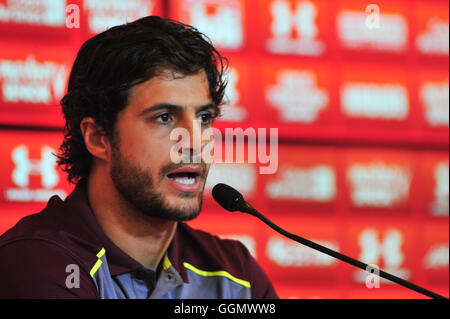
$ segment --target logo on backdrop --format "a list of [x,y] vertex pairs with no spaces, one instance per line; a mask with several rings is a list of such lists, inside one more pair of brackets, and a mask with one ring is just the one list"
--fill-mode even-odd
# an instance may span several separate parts
[[280,119],[285,122],[295,122],[308,124],[313,123],[319,118],[320,112],[328,107],[329,98],[327,90],[318,86],[315,74],[311,71],[289,70],[284,70],[278,75],[277,84],[268,88],[266,92],[266,99],[270,102],[272,106],[279,110]]
[[[407,48],[408,40],[408,23],[403,15],[397,14],[381,13],[375,20],[376,14],[376,10],[369,15],[364,11],[345,11],[337,13],[337,33],[342,45],[349,49],[366,49],[378,51],[405,52]],[[371,12],[374,8],[369,8],[369,12]]]
[[[318,56],[322,54],[325,50],[325,45],[322,41],[318,40],[318,27],[316,21],[318,10],[312,1],[302,1],[298,2],[296,8],[292,11],[289,2],[284,0],[276,0],[271,3],[270,10],[273,20],[270,30],[272,36],[267,42],[267,48],[270,52],[277,53],[292,53],[301,55]],[[297,31],[295,36],[293,31]]]
[[128,21],[133,21],[148,15],[151,15],[155,6],[155,1],[147,0],[136,0],[118,1],[99,0],[95,1],[84,1],[83,7],[87,14],[87,22],[90,33],[97,33],[102,32],[111,27],[122,24]]
[[[321,267],[319,268],[333,267],[338,262],[335,258],[312,249],[306,246],[301,245],[276,235],[269,237],[266,248],[266,254],[268,258],[280,267]],[[339,245],[336,241],[330,240],[313,240],[313,241],[335,251],[339,251]]]
[[[27,202],[27,201],[36,202],[45,202],[53,195],[58,195],[63,198],[67,195],[65,191],[61,189],[52,189],[59,184],[59,176],[56,167],[56,159],[52,153],[57,152],[49,146],[41,146],[41,159],[33,159],[29,157],[29,150],[27,146],[23,145],[18,145],[11,151],[11,158],[14,165],[11,175],[11,179],[16,188],[10,188],[5,190],[5,198],[10,201]],[[41,188],[34,188],[30,187],[30,176],[41,176]]]
[[225,1],[209,1],[205,0],[201,1],[185,1],[185,8],[188,12],[190,17],[190,23],[212,40],[214,44],[224,49],[231,49],[235,50],[241,48],[244,40],[243,35],[242,4],[238,1],[231,0]]
[[58,104],[64,94],[66,78],[68,74],[68,70],[66,66],[52,61],[37,61],[33,55],[29,55],[25,60],[21,59],[7,60],[9,59],[0,59],[0,77],[2,98],[4,103],[27,103]]
[[347,172],[347,179],[349,183],[351,200],[353,205],[357,207],[364,207],[366,206],[390,208],[396,205],[402,204],[408,200],[410,187],[412,178],[412,174],[407,167],[399,165],[389,165],[382,163],[375,163],[359,164],[356,163],[351,165]]
[[341,89],[341,106],[344,114],[349,117],[374,119],[391,120],[404,121],[407,117],[409,113],[409,107],[408,90],[404,85],[398,84],[359,83],[348,82],[344,84]]
[[[405,258],[402,250],[402,246],[404,239],[402,232],[397,229],[389,229],[384,233],[384,237],[380,238],[380,234],[376,229],[370,228],[365,228],[360,234],[358,240],[361,251],[358,259],[370,265],[380,265],[381,257],[384,262],[384,270],[395,275],[407,280],[410,276],[410,270],[402,267]],[[367,273],[361,270],[356,270],[354,279],[358,282],[367,282]],[[390,282],[390,281],[383,279],[380,281]],[[375,269],[378,267],[372,267]]]
[[6,0],[4,1],[0,1],[0,22],[23,24],[38,26],[61,27],[65,26],[66,16],[66,0],[39,1],[31,0]]
[[13,149],[12,154],[12,159],[15,165],[15,168],[12,173],[12,179],[15,184],[22,188],[29,186],[29,175],[37,175],[41,176],[42,184],[45,188],[51,188],[57,185],[59,180],[58,174],[54,167],[56,163],[52,153],[54,150],[46,146],[43,147],[41,153],[42,156],[40,160],[34,159],[29,159],[28,149],[23,144]]
[[289,167],[285,166],[281,168],[278,178],[267,183],[266,188],[266,192],[270,198],[276,199],[279,198],[300,200],[320,202],[329,202],[333,200],[336,194],[336,175],[333,167],[326,165],[317,165],[309,168],[303,167]]

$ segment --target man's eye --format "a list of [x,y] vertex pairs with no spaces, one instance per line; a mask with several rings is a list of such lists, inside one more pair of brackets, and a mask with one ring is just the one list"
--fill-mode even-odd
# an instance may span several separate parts
[[211,124],[214,120],[215,116],[212,114],[208,112],[207,113],[203,113],[199,115],[199,119],[201,123],[202,124],[206,125]]
[[170,113],[165,113],[158,115],[156,118],[157,121],[161,123],[165,123],[163,124],[169,123],[172,119],[172,117]]

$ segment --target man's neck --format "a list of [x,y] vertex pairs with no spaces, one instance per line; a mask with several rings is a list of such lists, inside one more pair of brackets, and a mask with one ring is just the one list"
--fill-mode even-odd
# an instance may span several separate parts
[[113,183],[93,172],[88,179],[88,183],[87,188],[90,205],[99,224],[108,237],[121,249],[132,258],[139,262],[144,266],[155,270],[163,257],[175,233],[177,222],[157,219],[146,216],[137,210],[118,193]]

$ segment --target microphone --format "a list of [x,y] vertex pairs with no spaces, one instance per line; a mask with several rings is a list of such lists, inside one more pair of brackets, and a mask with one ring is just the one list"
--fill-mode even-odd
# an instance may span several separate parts
[[[366,271],[373,268],[372,266],[342,254],[323,246],[301,237],[288,232],[272,222],[263,215],[253,208],[250,204],[245,201],[243,196],[236,190],[230,186],[220,183],[213,187],[212,191],[212,195],[219,205],[231,212],[238,211],[250,214],[258,218],[279,233],[295,241],[345,262]],[[413,290],[429,297],[437,299],[449,299],[445,297],[393,275],[382,270],[379,270],[379,276]]]

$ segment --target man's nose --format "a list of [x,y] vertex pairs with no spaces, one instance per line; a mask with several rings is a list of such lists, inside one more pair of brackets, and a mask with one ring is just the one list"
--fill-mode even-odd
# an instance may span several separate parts
[[182,123],[183,127],[188,131],[189,135],[189,139],[185,139],[183,143],[181,143],[179,151],[184,157],[199,158],[201,154],[203,141],[202,140],[202,128],[200,122],[195,118],[190,117],[185,119]]

